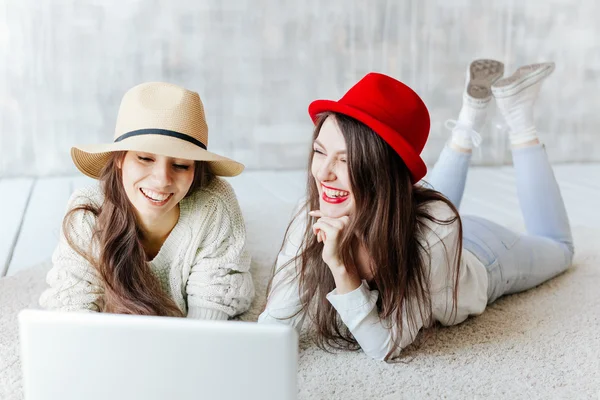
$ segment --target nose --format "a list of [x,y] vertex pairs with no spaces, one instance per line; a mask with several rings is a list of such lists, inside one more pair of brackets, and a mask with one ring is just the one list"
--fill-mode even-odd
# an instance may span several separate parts
[[317,171],[317,179],[320,181],[332,181],[336,179],[335,168],[335,163],[333,159],[328,158],[322,162]]
[[171,172],[168,163],[164,162],[155,162],[153,166],[152,173],[153,183],[156,185],[156,189],[162,189],[166,188],[171,185],[172,181]]

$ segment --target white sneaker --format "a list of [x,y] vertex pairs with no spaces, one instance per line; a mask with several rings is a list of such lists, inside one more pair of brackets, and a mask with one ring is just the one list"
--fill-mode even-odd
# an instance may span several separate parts
[[499,80],[492,85],[492,91],[496,100],[497,106],[510,129],[509,137],[513,145],[517,145],[537,139],[537,132],[535,127],[534,118],[533,107],[544,79],[554,71],[555,65],[553,62],[547,62],[523,66],[519,68],[509,77]]
[[492,96],[492,92],[491,88],[492,84],[502,77],[504,72],[504,64],[498,61],[489,59],[481,59],[471,62],[467,68],[466,75],[465,88],[463,94],[463,103],[457,120],[450,119],[446,121],[445,127],[452,131],[452,141],[461,148],[470,149],[474,146],[479,147],[482,141],[481,136],[479,132],[485,121],[487,113],[487,107],[491,100]]
[[[511,76],[499,80],[492,85],[492,91],[495,98],[499,99],[513,96],[518,94],[524,90],[537,85],[537,89],[541,85],[541,81],[552,73],[555,68],[555,62],[547,62],[545,63],[538,63],[519,67]],[[530,93],[535,90],[531,89],[527,92]]]
[[502,77],[504,73],[504,64],[499,61],[488,59],[481,59],[471,62],[467,69],[465,89],[463,99],[471,105],[481,108],[487,106],[492,97],[492,85]]

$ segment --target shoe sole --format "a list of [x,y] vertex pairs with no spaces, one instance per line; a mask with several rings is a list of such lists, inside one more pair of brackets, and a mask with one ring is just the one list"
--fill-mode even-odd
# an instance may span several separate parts
[[466,94],[476,100],[481,101],[488,101],[492,95],[491,86],[504,75],[504,64],[496,60],[484,59],[472,61],[469,67],[469,79],[466,90]]
[[512,76],[498,81],[492,86],[492,92],[496,98],[503,98],[515,95],[550,75],[555,70],[555,63],[552,62],[548,63],[542,63],[526,65],[518,68]]

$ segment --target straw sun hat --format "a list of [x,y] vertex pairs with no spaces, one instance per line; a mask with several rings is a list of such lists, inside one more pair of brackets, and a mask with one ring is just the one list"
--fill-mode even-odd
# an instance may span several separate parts
[[87,176],[97,179],[113,151],[137,151],[190,160],[206,161],[214,174],[221,176],[236,176],[243,171],[245,165],[208,151],[208,130],[202,102],[198,94],[176,85],[159,82],[151,82],[138,85],[126,92],[122,100],[117,119],[113,143],[76,146],[71,149],[71,156],[77,168]]

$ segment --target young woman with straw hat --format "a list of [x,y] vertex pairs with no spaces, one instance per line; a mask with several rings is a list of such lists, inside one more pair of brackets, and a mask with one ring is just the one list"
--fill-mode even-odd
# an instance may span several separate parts
[[41,296],[40,305],[50,309],[187,317],[202,319],[226,319],[247,310],[254,295],[254,289],[249,270],[250,260],[245,250],[245,226],[234,192],[228,183],[217,176],[237,176],[244,168],[242,164],[208,151],[208,131],[203,106],[198,94],[172,84],[155,82],[138,85],[124,95],[119,111],[113,143],[73,147],[70,154],[80,172],[100,181],[98,186],[76,191],[70,198],[63,224],[59,243],[52,257],[53,265],[47,276],[49,287]]
[[[574,252],[568,217],[544,147],[539,142],[533,119],[533,105],[543,79],[553,71],[554,63],[536,64],[519,68],[511,77],[502,80],[503,64],[493,60],[476,60],[469,66],[461,113],[455,124],[450,142],[443,151],[429,178],[430,185],[417,183],[425,176],[426,167],[420,155],[429,134],[430,120],[425,104],[412,89],[391,77],[369,73],[338,101],[318,100],[309,105],[309,114],[315,123],[306,200],[287,230],[270,288],[266,307],[258,322],[291,324],[300,328],[307,315],[315,327],[317,344],[323,347],[361,349],[372,358],[389,360],[399,355],[401,349],[412,343],[421,329],[430,327],[437,321],[445,325],[459,324],[469,316],[482,313],[487,305],[503,295],[529,289],[561,273],[570,265]],[[492,94],[511,131],[509,137],[512,144],[519,200],[527,231],[523,236],[482,218],[458,215],[471,155],[471,145],[480,143],[478,131],[482,126]]]

